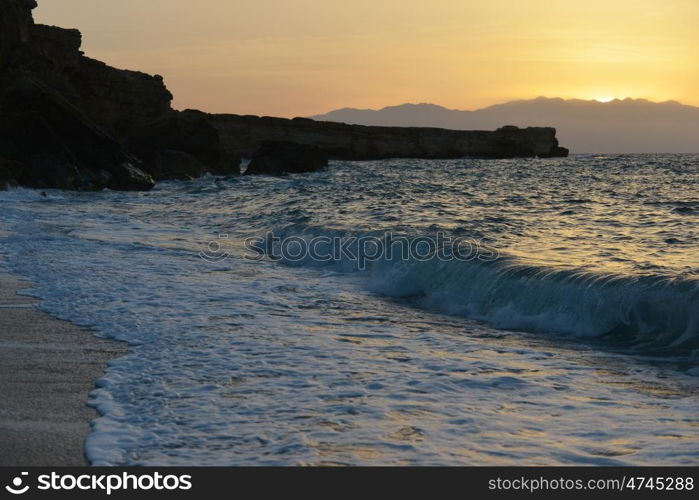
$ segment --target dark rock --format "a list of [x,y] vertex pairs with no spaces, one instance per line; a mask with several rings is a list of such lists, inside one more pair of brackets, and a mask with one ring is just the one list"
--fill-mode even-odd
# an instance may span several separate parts
[[156,152],[156,164],[158,172],[161,173],[160,178],[183,180],[189,180],[197,178],[205,174],[207,170],[197,158],[186,152],[175,150],[164,150]]
[[31,25],[29,30],[30,52],[23,62],[26,71],[32,73],[32,75],[52,84],[54,88],[59,89],[69,94],[75,94],[67,81],[67,76],[77,71],[82,55],[80,48],[82,41],[81,33],[76,29],[65,29],[55,26]]
[[73,189],[149,189],[153,179],[191,178],[210,172],[216,175],[239,175],[240,157],[255,157],[248,170],[248,174],[263,173],[279,174],[317,170],[326,165],[328,158],[355,160],[401,157],[430,158],[457,158],[467,156],[502,158],[525,156],[565,156],[569,152],[558,145],[555,129],[504,127],[496,131],[464,131],[427,128],[371,127],[298,119],[227,115],[210,115],[195,111],[175,112],[171,107],[172,96],[160,76],[118,69],[84,56],[80,50],[82,39],[80,31],[34,24],[31,12],[37,5],[34,0],[0,0],[0,155],[23,166],[20,173],[2,171],[3,179],[11,177],[21,185]]
[[244,175],[283,175],[294,173],[312,172],[325,168],[328,164],[328,155],[323,150],[316,146],[280,141],[268,141],[263,143],[261,147],[255,154]]
[[56,189],[63,189],[70,190],[77,189],[80,183],[81,178],[81,173],[79,169],[67,159],[57,155],[45,154],[39,154],[26,157],[23,162],[25,167],[22,175],[19,180],[22,185],[35,188]]
[[490,158],[540,157],[568,156],[567,150],[558,146],[555,128],[533,127],[522,129],[515,126],[509,125],[500,128],[495,131],[489,143],[480,145],[479,156]]
[[204,118],[196,114],[173,112],[164,117],[132,131],[128,140],[129,149],[145,162],[149,171],[159,180],[194,178],[210,172],[216,175],[231,175],[239,173],[240,157],[226,155],[221,145],[218,131]]
[[221,153],[222,161],[216,166],[210,166],[207,171],[216,176],[221,176],[230,177],[239,176],[241,173],[240,167],[241,163],[241,157],[238,155],[229,155],[223,150],[223,146],[221,146],[222,155]]
[[106,185],[109,189],[123,191],[144,191],[152,189],[155,184],[154,178],[129,162],[121,164],[117,167],[111,170],[110,175],[107,181]]
[[99,61],[82,56],[75,71],[68,73],[68,80],[82,108],[89,117],[120,139],[125,139],[132,129],[154,120],[171,112],[170,104],[173,96],[163,84],[163,78],[158,75],[153,76],[139,72],[115,69]]
[[18,184],[18,180],[22,174],[23,165],[17,161],[13,161],[2,158],[0,158],[0,190],[4,190],[11,187],[16,187]]
[[120,139],[132,128],[156,119],[170,112],[172,96],[165,86],[162,77],[148,75],[144,73],[113,68],[101,62],[84,56],[80,49],[82,38],[79,30],[34,24],[31,13],[36,4],[33,0],[0,0],[0,71],[16,75],[31,76],[42,81],[60,93],[106,131]]
[[365,160],[395,158],[451,158],[474,157],[494,158],[567,156],[567,149],[559,147],[555,129],[547,127],[522,128],[507,126],[495,131],[467,131],[420,127],[388,127],[353,125],[331,122],[320,122],[307,119],[290,119],[222,114],[201,114],[218,130],[224,152],[233,156],[252,157],[265,141],[281,141],[318,146],[332,159],[353,160]]
[[132,164],[132,168],[137,169],[138,160],[126,153],[119,143],[97,126],[77,108],[60,95],[39,81],[26,77],[22,77],[5,86],[0,92],[0,155],[23,165],[18,181],[22,185],[41,188],[80,189],[102,189],[109,184],[114,189],[119,189],[120,181],[124,181],[124,189],[132,189],[135,184],[146,188],[153,183],[133,183],[124,173],[124,164]]
[[12,59],[14,51],[24,44],[28,42],[30,28],[33,24],[31,12],[37,5],[35,0],[2,0],[0,3],[0,70]]
[[131,128],[140,126],[171,112],[172,95],[165,86],[162,77],[139,72],[113,68],[102,62],[84,56],[80,49],[82,37],[78,30],[41,25],[31,25],[28,31],[28,44],[21,61],[16,61],[14,69],[44,81],[78,107],[95,123],[119,139],[124,139]]
[[153,184],[153,179],[139,168],[140,161],[126,151],[120,142],[127,130],[154,120],[172,111],[170,107],[171,96],[160,77],[116,69],[86,57],[80,52],[81,36],[80,31],[33,24],[31,10],[37,6],[33,0],[0,0],[0,155],[23,166],[21,173],[12,177],[21,185],[45,188],[80,189],[149,189]]
[[0,159],[0,191],[8,189],[8,188],[17,186],[17,181],[15,177],[10,170],[3,165],[3,161]]
[[568,148],[557,146],[552,146],[551,150],[547,153],[542,153],[538,154],[538,157],[543,158],[564,158],[568,157],[570,152]]

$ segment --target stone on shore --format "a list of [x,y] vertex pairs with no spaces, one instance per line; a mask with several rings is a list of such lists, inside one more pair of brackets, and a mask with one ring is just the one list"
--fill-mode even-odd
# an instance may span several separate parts
[[172,112],[166,116],[133,130],[128,137],[128,145],[130,150],[145,162],[147,171],[158,180],[175,179],[192,179],[209,172],[218,175],[239,175],[240,158],[226,156],[221,146],[218,131],[204,119],[184,113]]
[[19,177],[21,170],[21,165],[17,162],[13,162],[0,157],[0,191],[17,186],[17,178]]
[[325,168],[328,164],[328,155],[318,146],[279,141],[268,141],[263,143],[261,147],[255,154],[244,175],[285,175],[296,173],[314,172]]

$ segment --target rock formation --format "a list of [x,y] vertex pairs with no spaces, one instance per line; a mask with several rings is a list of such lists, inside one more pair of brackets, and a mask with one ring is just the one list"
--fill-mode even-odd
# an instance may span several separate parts
[[[0,0],[0,159],[12,162],[13,168],[0,170],[0,184],[47,188],[140,190],[152,188],[155,179],[190,178],[209,172],[237,173],[239,160],[224,155],[216,129],[202,121],[187,120],[170,107],[172,96],[165,86],[162,77],[113,68],[84,56],[80,50],[81,34],[76,30],[34,24],[31,12],[36,6],[35,0]],[[148,135],[137,136],[139,131],[157,129],[166,122],[167,128],[148,145]],[[132,141],[138,145],[137,151],[129,149]],[[193,138],[206,138],[196,145]],[[169,169],[171,159],[175,168]],[[161,134],[170,134],[165,140]]]
[[530,157],[564,157],[568,155],[568,150],[559,146],[554,127],[536,127],[522,128],[506,126],[494,131],[464,131],[433,128],[361,126],[330,122],[320,122],[303,118],[290,119],[222,114],[207,114],[190,110],[183,113],[190,115],[197,115],[207,119],[219,132],[223,148],[227,155],[250,157],[267,141],[284,141],[317,146],[327,153],[331,159],[364,160],[395,158],[459,158],[466,157],[499,158]]
[[217,175],[236,175],[240,173],[240,156],[226,156],[221,145],[218,131],[205,119],[195,114],[177,113],[169,113],[140,127],[133,127],[126,138],[128,148],[144,161],[146,171],[158,180],[195,178],[207,172]]
[[252,155],[252,159],[244,175],[284,175],[292,173],[303,173],[316,171],[328,166],[328,155],[320,148],[316,146],[279,141],[266,141],[256,153]]
[[492,158],[567,156],[567,150],[558,146],[554,129],[505,127],[493,131],[459,131],[430,128],[370,127],[309,120],[229,115],[213,115],[192,110],[181,112],[171,109],[172,96],[165,86],[162,77],[114,68],[85,56],[80,50],[82,40],[80,31],[34,24],[31,10],[37,6],[35,0],[0,0],[0,187],[19,185],[41,188],[141,190],[151,188],[157,180],[195,178],[208,172],[217,175],[238,175],[241,156],[252,157],[261,149],[249,172],[285,173],[323,167],[329,158],[352,160],[378,159],[395,157],[450,158],[473,156]]
[[105,188],[129,190],[150,189],[154,183],[153,179],[138,168],[139,160],[126,153],[114,139],[90,120],[78,109],[60,95],[39,81],[28,77],[20,77],[4,87],[0,95],[0,156],[14,161],[14,182],[21,185],[40,188],[83,189],[100,189]]

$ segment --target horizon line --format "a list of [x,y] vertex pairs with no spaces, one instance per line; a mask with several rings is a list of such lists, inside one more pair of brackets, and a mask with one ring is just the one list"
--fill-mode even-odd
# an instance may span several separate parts
[[361,111],[382,111],[387,109],[405,106],[429,106],[438,107],[448,111],[465,112],[475,112],[491,108],[497,106],[520,102],[526,102],[539,100],[573,102],[577,101],[604,105],[607,104],[631,101],[634,102],[640,101],[652,104],[675,104],[699,109],[699,106],[684,103],[676,99],[669,99],[658,101],[643,97],[633,97],[629,96],[621,98],[617,97],[611,97],[608,99],[600,97],[596,98],[581,98],[551,97],[542,95],[532,98],[521,98],[504,101],[500,101],[486,106],[471,109],[463,108],[453,108],[427,101],[415,102],[408,101],[401,103],[388,105],[378,108],[363,108],[347,106],[333,109],[327,112],[304,115],[307,117],[320,116],[334,112],[350,110]]

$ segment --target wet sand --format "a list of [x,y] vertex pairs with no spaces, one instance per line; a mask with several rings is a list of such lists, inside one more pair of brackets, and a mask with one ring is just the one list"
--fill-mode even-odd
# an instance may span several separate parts
[[55,318],[37,309],[38,300],[16,294],[17,290],[27,287],[31,284],[3,271],[0,256],[0,402],[0,466],[66,466],[87,465],[84,453],[84,441],[90,430],[90,422],[98,416],[95,410],[87,406],[88,394],[95,386],[95,381],[102,376],[108,361],[126,353],[126,345],[95,337],[92,331]]

